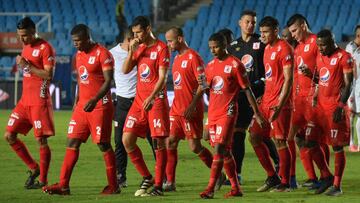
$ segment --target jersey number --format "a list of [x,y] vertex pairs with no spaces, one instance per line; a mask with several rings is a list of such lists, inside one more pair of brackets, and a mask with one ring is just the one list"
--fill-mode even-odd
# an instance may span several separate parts
[[189,122],[185,122],[185,129],[186,131],[190,131],[191,130],[190,125],[190,123]]
[[331,129],[331,138],[335,139],[336,138],[338,133],[338,129]]
[[35,121],[34,122],[34,126],[36,129],[40,129],[41,127],[41,121],[37,120]]
[[160,129],[161,125],[160,119],[155,119],[153,120],[154,128],[155,128],[159,127]]
[[96,129],[96,134],[99,135],[101,134],[101,127],[97,126]]

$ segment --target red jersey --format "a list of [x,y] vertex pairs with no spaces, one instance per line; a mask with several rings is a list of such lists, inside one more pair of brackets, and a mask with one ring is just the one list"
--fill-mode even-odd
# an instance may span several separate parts
[[349,73],[353,71],[353,60],[350,54],[341,48],[337,48],[335,52],[330,56],[324,56],[319,53],[316,60],[317,65],[318,69],[319,79],[319,86],[318,101],[319,105],[325,109],[329,108],[330,109],[336,107],[340,101],[341,89],[344,85],[344,74]]
[[294,93],[298,96],[309,96],[313,95],[314,91],[315,87],[314,89],[315,84],[312,82],[312,78],[306,76],[302,74],[302,72],[299,67],[303,66],[307,66],[312,73],[314,74],[316,67],[316,59],[318,52],[318,48],[316,44],[316,35],[314,34],[310,34],[309,36],[304,42],[300,42],[296,47],[294,53],[295,58],[294,79]]
[[[197,52],[192,49],[188,49],[185,53],[181,55],[177,55],[174,60],[172,70],[174,87],[174,91],[175,97],[171,109],[170,114],[173,115],[183,116],[183,114],[186,109],[190,104],[193,98],[196,93],[198,86],[197,79],[198,75],[204,72],[204,67],[203,61]],[[203,102],[201,99],[196,105],[197,113],[202,114],[203,112]]]
[[[31,106],[36,105],[40,105],[51,104],[51,98],[49,92],[49,87],[50,81],[41,78],[30,72],[25,69],[23,73],[23,89],[22,93],[21,102],[25,105],[29,105]],[[49,43],[42,39],[38,39],[34,44],[30,45],[25,45],[21,55],[34,66],[38,69],[44,69],[44,66],[55,66],[55,51]]]
[[[113,57],[109,51],[104,47],[98,44],[95,44],[88,53],[81,51],[76,52],[76,59],[75,64],[77,71],[78,75],[79,93],[79,100],[77,104],[81,107],[85,105],[91,98],[95,97],[98,92],[103,84],[105,80],[103,75],[103,71],[113,69],[114,63]],[[111,102],[111,96],[109,90],[102,100],[99,100],[95,108],[98,108],[106,104]]]
[[[159,67],[161,66],[165,67],[169,67],[169,52],[168,48],[165,43],[159,40],[156,40],[155,44],[149,47],[141,43],[138,48],[133,55],[133,59],[136,63],[138,69],[137,73],[138,77],[136,92],[136,97],[143,101],[149,96],[154,89],[157,82],[159,78]],[[163,91],[161,93],[163,97],[167,97],[166,96],[165,86]]]
[[222,117],[236,115],[237,111],[237,96],[240,87],[244,89],[245,88],[249,87],[249,83],[246,71],[243,65],[240,60],[230,54],[224,61],[221,61],[217,58],[214,59],[207,64],[205,71],[207,82],[210,86],[210,100],[209,104],[208,115],[209,122],[211,125],[211,122]]
[[[267,45],[264,51],[264,55],[265,77],[266,80],[265,85],[265,92],[262,98],[262,102],[264,106],[270,107],[278,105],[280,95],[284,81],[284,77],[283,70],[284,66],[291,65],[293,64],[293,51],[291,46],[284,40],[280,40],[273,46]],[[291,95],[287,101],[287,105],[290,105],[291,101]]]

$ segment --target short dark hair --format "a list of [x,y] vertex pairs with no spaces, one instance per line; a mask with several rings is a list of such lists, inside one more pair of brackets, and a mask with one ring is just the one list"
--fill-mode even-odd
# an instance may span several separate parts
[[169,29],[170,32],[170,30],[176,34],[176,36],[184,37],[184,34],[182,28],[181,28],[177,26],[174,26]]
[[88,26],[84,24],[78,24],[74,26],[71,31],[71,35],[77,35],[81,36],[90,37],[90,30]]
[[35,24],[31,18],[30,17],[26,17],[22,19],[17,23],[17,29],[27,29],[31,28],[34,29],[36,28]]
[[210,36],[208,41],[215,41],[222,45],[226,47],[226,39],[224,35],[218,32],[214,33]]
[[297,14],[292,15],[287,22],[287,27],[289,27],[295,23],[297,22],[301,23],[305,23],[309,28],[309,24],[306,18],[302,15],[297,13]]
[[143,29],[147,29],[146,28],[151,25],[150,22],[150,20],[145,16],[136,16],[131,25],[131,28],[136,26],[141,25],[139,26]]
[[256,17],[256,11],[252,10],[244,10],[241,14],[240,18],[241,18],[246,15],[253,16],[251,17]]
[[328,29],[325,29],[321,30],[321,31],[317,33],[317,38],[328,38],[334,40],[334,37],[332,32]]
[[133,38],[134,34],[132,31],[131,27],[129,26],[124,32],[124,39],[127,38],[131,38],[129,39]]
[[357,30],[360,29],[360,23],[358,26],[357,24],[354,30],[355,34]]
[[223,34],[226,39],[227,44],[230,44],[233,40],[233,33],[230,29],[226,28],[219,30],[218,33]]
[[260,27],[271,27],[273,29],[277,29],[279,27],[279,23],[277,19],[273,17],[270,16],[266,16],[260,21],[259,26]]

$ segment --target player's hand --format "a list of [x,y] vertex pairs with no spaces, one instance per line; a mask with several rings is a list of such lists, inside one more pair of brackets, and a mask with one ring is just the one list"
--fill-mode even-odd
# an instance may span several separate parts
[[264,127],[266,122],[265,119],[261,113],[259,112],[260,113],[255,113],[254,116],[256,121],[259,125],[262,129]]
[[83,109],[85,112],[92,112],[95,107],[97,103],[98,102],[94,99],[90,99],[85,105]]
[[196,111],[196,106],[191,104],[185,109],[184,116],[186,120],[190,120],[192,119],[194,114]]
[[302,74],[306,76],[311,78],[312,77],[312,73],[306,64],[305,64],[302,66],[298,68],[301,70]]
[[140,43],[139,39],[135,38],[134,38],[130,40],[130,45],[129,43],[130,50],[134,51],[138,49],[136,48],[138,48]]
[[145,111],[149,111],[152,107],[154,103],[154,98],[150,96],[149,97],[145,99],[142,106]]
[[29,65],[29,64],[25,58],[19,55],[16,57],[16,63],[19,67],[23,68]]
[[257,104],[261,104],[262,98],[262,96],[261,96],[257,98],[256,99]]
[[344,109],[341,107],[337,107],[334,112],[333,115],[333,122],[337,123],[343,119],[345,115],[344,114]]
[[270,122],[272,122],[278,118],[280,111],[281,110],[279,106],[272,106],[274,107],[269,107],[271,108],[269,109],[273,111],[273,113],[270,118],[269,121]]

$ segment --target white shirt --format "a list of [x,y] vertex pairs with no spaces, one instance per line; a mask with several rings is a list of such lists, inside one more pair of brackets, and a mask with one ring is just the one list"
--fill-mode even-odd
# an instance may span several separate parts
[[137,67],[133,67],[135,68],[129,73],[125,75],[122,71],[122,67],[125,60],[128,54],[127,50],[122,49],[120,44],[118,44],[110,50],[110,51],[113,56],[115,62],[114,67],[114,77],[116,88],[116,95],[126,98],[131,98],[135,97],[136,90],[137,76]]

